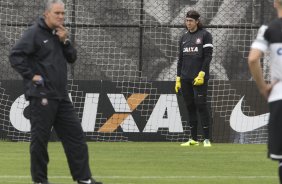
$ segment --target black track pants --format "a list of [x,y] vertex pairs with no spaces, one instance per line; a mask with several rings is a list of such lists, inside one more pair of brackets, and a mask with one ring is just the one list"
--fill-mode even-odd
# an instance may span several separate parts
[[34,182],[42,182],[47,181],[47,166],[49,159],[47,150],[47,146],[51,131],[52,127],[53,127],[62,142],[72,176],[74,180],[90,178],[91,174],[89,164],[88,148],[84,138],[84,135],[80,121],[77,116],[72,103],[68,99],[64,100],[48,100],[48,104],[39,98],[32,98],[30,101],[30,106],[31,138],[30,150],[31,162],[31,172],[32,178]]

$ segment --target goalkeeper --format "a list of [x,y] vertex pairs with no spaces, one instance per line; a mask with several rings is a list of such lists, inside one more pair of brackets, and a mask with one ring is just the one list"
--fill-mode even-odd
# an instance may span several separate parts
[[197,138],[197,132],[198,120],[200,120],[203,129],[204,139],[203,143],[204,147],[210,147],[211,145],[209,138],[210,120],[210,116],[207,104],[207,92],[209,76],[209,66],[212,59],[213,47],[212,40],[212,36],[209,32],[202,28],[202,25],[199,19],[200,15],[197,11],[192,10],[187,12],[185,22],[187,30],[181,37],[179,43],[179,56],[177,66],[177,77],[176,79],[175,90],[177,94],[181,90],[187,109],[189,118],[189,122],[191,129],[191,138],[185,143],[181,144],[181,146],[186,146],[199,145]]

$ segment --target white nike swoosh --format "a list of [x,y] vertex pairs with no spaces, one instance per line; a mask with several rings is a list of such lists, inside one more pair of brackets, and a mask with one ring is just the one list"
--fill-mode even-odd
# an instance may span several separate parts
[[86,180],[88,181],[80,181],[80,183],[91,184],[91,180]]
[[266,125],[268,124],[269,114],[270,113],[263,114],[256,116],[247,116],[242,112],[241,105],[244,97],[244,95],[236,105],[232,111],[230,118],[230,125],[233,130],[237,132],[246,132],[251,131]]

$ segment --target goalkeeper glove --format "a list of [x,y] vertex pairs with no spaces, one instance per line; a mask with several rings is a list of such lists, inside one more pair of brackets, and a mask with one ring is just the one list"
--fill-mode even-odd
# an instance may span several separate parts
[[194,80],[193,85],[198,86],[203,85],[204,84],[204,80],[205,72],[201,71],[200,71],[198,75]]
[[178,92],[181,87],[180,77],[176,77],[175,90],[177,94]]

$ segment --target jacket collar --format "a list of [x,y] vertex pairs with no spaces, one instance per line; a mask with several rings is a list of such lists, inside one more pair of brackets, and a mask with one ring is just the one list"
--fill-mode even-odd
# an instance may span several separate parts
[[38,24],[40,28],[41,27],[43,29],[44,29],[53,34],[53,33],[56,31],[48,27],[48,25],[47,25],[43,16],[40,16],[38,20]]

